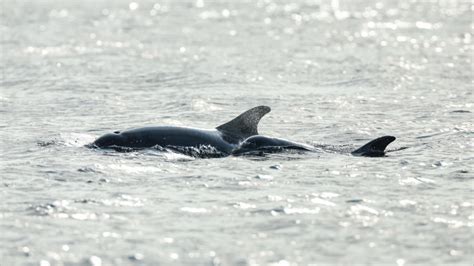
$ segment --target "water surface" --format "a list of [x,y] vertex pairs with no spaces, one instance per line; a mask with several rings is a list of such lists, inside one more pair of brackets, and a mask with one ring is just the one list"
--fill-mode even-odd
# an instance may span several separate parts
[[[471,265],[473,257],[473,181],[472,10],[470,1],[283,1],[100,1],[2,0],[0,25],[1,73],[0,115],[1,162],[0,257],[3,265],[351,265]],[[195,159],[172,153],[155,152],[117,153],[89,150],[83,146],[106,132],[148,125],[171,125],[213,128],[256,105],[269,105],[274,110],[261,120],[260,133],[312,144],[356,147],[373,138],[389,134],[399,138],[390,147],[410,147],[383,158],[364,158],[336,153],[274,155],[262,158]]]

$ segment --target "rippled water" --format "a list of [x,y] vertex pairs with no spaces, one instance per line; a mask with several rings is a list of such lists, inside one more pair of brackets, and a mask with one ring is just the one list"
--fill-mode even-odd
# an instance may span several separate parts
[[[1,1],[1,47],[1,174],[0,247],[1,265],[299,265],[352,264],[375,265],[471,265],[473,260],[473,182],[472,9],[470,1],[270,1],[91,1]],[[399,139],[389,148],[410,147],[383,158],[364,158],[335,153],[305,154],[278,154],[263,158],[230,157],[219,159],[193,159],[182,155],[151,151],[124,153],[94,151],[83,146],[105,132],[147,125],[181,125],[212,128],[255,106],[265,104],[274,110],[260,122],[260,133],[307,143],[354,147],[376,137],[390,133]]]

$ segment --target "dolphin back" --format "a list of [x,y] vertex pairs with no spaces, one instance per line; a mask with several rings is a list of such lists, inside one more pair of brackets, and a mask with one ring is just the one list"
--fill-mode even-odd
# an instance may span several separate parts
[[230,121],[215,128],[219,131],[223,133],[231,136],[241,141],[251,136],[258,135],[258,124],[262,117],[271,111],[271,108],[267,106],[257,106],[241,114],[237,117]]

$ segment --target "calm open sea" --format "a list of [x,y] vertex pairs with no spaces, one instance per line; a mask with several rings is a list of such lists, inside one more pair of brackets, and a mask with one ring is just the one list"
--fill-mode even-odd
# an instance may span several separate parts
[[[231,1],[199,0],[122,1],[118,0],[52,1],[0,0],[1,65],[0,100],[0,265],[276,265],[472,265],[474,249],[474,166],[472,1],[394,1],[328,0],[286,1],[264,0]],[[212,128],[257,105],[270,105],[273,111],[261,120],[259,133],[311,144],[335,145],[336,149],[358,146],[381,135],[394,135],[399,139],[388,148],[410,147],[383,158],[365,158],[330,152],[314,154],[281,154],[260,158],[231,157],[219,159],[194,159],[182,155],[152,151],[129,153],[102,152],[83,147],[105,132],[149,125],[173,125]]]

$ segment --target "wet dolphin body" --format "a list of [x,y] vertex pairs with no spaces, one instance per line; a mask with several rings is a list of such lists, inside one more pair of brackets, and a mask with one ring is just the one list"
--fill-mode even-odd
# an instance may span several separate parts
[[[266,153],[273,153],[291,150],[302,151],[315,152],[317,151],[316,147],[279,138],[275,138],[259,135],[249,137],[245,140],[233,151],[233,155],[246,155]],[[371,141],[350,153],[355,156],[378,157],[385,156],[385,148],[397,138],[390,136],[384,136],[379,138],[378,138]]]
[[[123,151],[142,149],[157,147],[168,149],[196,157],[222,157],[232,155],[252,155],[256,154],[281,152],[292,150],[314,152],[319,151],[316,147],[279,138],[274,138],[261,135],[258,135],[258,124],[262,117],[272,110],[267,106],[258,106],[247,111],[230,121],[213,129],[208,130],[194,128],[170,126],[162,126],[138,128],[106,134],[100,137],[92,143],[91,147],[98,148],[108,148]],[[355,156],[380,157],[385,155],[385,148],[396,139],[392,136],[384,136],[373,140],[350,153]]]
[[[92,143],[91,147],[102,148],[109,148],[118,150],[129,149],[142,149],[156,147],[157,146],[200,157],[200,154],[193,154],[193,152],[198,152],[204,148],[211,149],[212,157],[228,156],[243,141],[247,138],[258,134],[257,126],[261,118],[271,110],[269,106],[258,106],[247,111],[230,121],[213,129],[208,130],[204,129],[170,126],[162,126],[138,128],[106,134],[100,137]],[[207,155],[202,156],[207,158]]]

